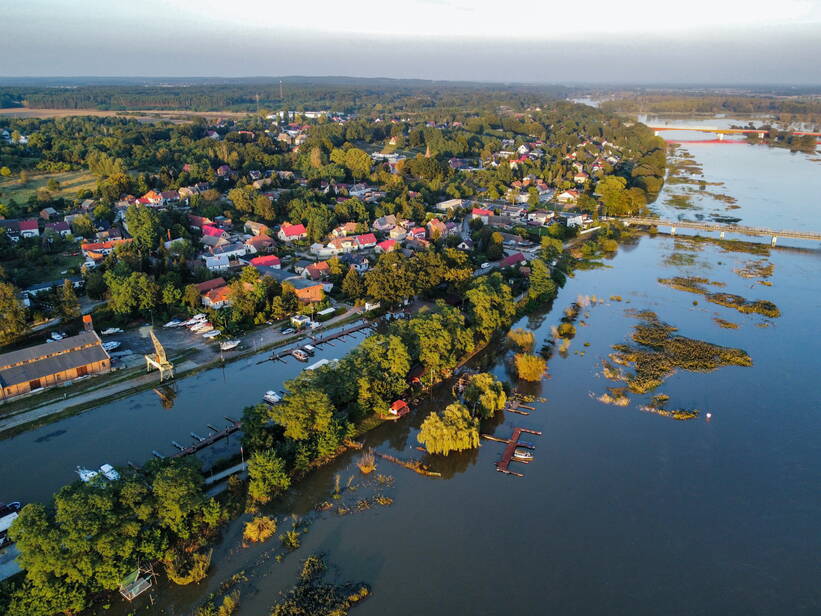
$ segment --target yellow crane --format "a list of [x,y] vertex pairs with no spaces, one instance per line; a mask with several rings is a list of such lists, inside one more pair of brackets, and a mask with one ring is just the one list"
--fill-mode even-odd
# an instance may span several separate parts
[[164,381],[166,377],[173,378],[173,364],[167,358],[165,350],[155,334],[152,327],[149,332],[154,348],[154,353],[145,355],[147,367],[147,372],[151,372],[152,367],[160,371],[160,382]]

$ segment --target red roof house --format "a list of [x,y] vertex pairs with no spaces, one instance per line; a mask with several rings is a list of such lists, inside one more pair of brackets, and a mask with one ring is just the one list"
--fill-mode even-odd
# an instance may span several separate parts
[[278,233],[279,239],[286,242],[301,239],[307,237],[307,230],[303,224],[290,225],[288,224],[283,224]]

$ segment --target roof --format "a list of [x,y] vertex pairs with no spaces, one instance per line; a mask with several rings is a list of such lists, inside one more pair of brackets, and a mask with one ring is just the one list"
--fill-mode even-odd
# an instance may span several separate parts
[[309,280],[302,278],[287,278],[287,283],[296,289],[306,289],[318,286],[322,286],[322,283]]
[[268,266],[280,265],[281,261],[279,257],[274,255],[270,255],[268,256],[264,256],[252,258],[249,262],[253,265]]
[[376,244],[376,236],[372,233],[366,233],[368,234],[363,234],[356,237],[356,239],[360,245],[367,244]]
[[306,234],[307,232],[303,224],[297,224],[295,225],[282,225],[281,230],[286,237],[294,237],[299,235]]
[[205,293],[213,289],[226,285],[226,281],[222,277],[218,277],[195,285],[200,294]]
[[231,294],[231,288],[228,286],[223,286],[216,288],[212,289],[204,295],[209,299],[211,303],[218,303],[223,302],[229,299]]
[[269,244],[273,244],[274,240],[266,234],[262,233],[262,234],[252,237],[245,241],[246,244],[253,245],[260,244],[264,245]]
[[[61,354],[6,369],[0,371],[0,383],[3,388],[41,378],[75,368],[108,359],[108,355],[101,345],[99,339],[95,337],[96,345],[76,350],[70,350]],[[55,343],[41,346],[53,347]],[[66,338],[62,342],[77,337]]]
[[396,246],[397,242],[392,239],[388,239],[377,244],[378,247],[384,251],[388,251],[392,249]]
[[222,236],[225,232],[225,231],[216,227],[210,225],[204,224],[201,228],[203,234],[208,236],[217,237]]
[[84,331],[75,336],[66,337],[62,340],[50,343],[46,343],[14,351],[0,355],[0,368],[8,367],[17,363],[31,361],[49,355],[53,355],[65,352],[73,348],[98,343],[99,339],[96,333]]
[[26,230],[38,230],[38,223],[37,219],[27,219],[19,221],[19,227],[21,231]]
[[67,222],[61,221],[46,223],[45,229],[51,229],[56,231],[71,230]]
[[471,211],[473,215],[484,216],[492,215],[492,211],[486,209],[480,208],[475,208]]
[[499,266],[502,267],[507,267],[515,265],[518,263],[526,260],[523,254],[520,252],[509,256],[500,261]]

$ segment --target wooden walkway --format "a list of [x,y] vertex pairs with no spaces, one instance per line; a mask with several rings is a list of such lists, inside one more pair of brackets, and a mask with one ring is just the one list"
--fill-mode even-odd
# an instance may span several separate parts
[[[241,422],[229,417],[224,418],[231,424],[223,430],[213,432],[206,437],[200,437],[192,432],[191,435],[195,442],[193,445],[180,449],[179,444],[174,441],[171,443],[180,450],[169,456],[171,458],[179,458],[191,455],[223,439],[240,430],[241,426]],[[209,425],[209,428],[214,428]]]
[[516,427],[513,431],[511,438],[506,440],[487,434],[480,435],[485,439],[508,444],[507,445],[500,460],[496,463],[496,467],[499,472],[523,478],[524,474],[509,470],[509,466],[512,461],[523,463],[529,463],[529,460],[520,460],[513,457],[514,452],[517,447],[523,447],[534,450],[534,446],[524,443],[519,442],[520,437],[524,433],[541,436],[542,432],[524,428]]
[[612,217],[604,219],[620,221],[626,225],[669,227],[674,235],[677,228],[714,232],[718,232],[723,240],[725,232],[749,236],[770,237],[773,247],[778,238],[784,238],[817,241],[821,241],[821,232],[797,230],[777,230],[739,225],[729,225],[695,221],[674,221],[644,217]]

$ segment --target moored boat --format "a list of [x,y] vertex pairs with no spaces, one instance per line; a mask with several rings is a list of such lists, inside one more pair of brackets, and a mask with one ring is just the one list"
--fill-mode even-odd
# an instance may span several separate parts
[[269,404],[276,404],[281,401],[281,397],[273,390],[268,390],[263,396],[263,401]]
[[242,342],[239,340],[228,340],[230,341],[225,341],[220,344],[220,349],[223,351],[228,351],[233,349],[237,347]]
[[0,547],[4,547],[6,544],[11,543],[7,535],[7,532],[11,525],[18,516],[22,505],[20,502],[11,502],[13,503],[4,504],[0,503]]
[[307,361],[309,356],[306,352],[301,349],[295,349],[291,351],[291,355],[295,357],[297,360],[305,362]]

